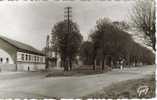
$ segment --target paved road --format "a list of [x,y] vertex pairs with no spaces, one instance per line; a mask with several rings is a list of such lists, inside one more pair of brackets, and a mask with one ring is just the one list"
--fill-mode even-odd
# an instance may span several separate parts
[[0,98],[6,98],[10,97],[15,98],[44,98],[49,97],[47,98],[56,97],[62,97],[66,98],[79,97],[92,93],[101,89],[104,87],[114,83],[131,79],[136,79],[146,77],[151,74],[155,73],[155,65],[153,66],[149,66],[134,68],[128,68],[123,70],[115,69],[110,72],[102,74],[84,76],[64,77],[57,77],[45,78],[45,73],[34,72],[33,74],[32,72],[26,73],[19,73],[21,72],[15,73],[0,73]]

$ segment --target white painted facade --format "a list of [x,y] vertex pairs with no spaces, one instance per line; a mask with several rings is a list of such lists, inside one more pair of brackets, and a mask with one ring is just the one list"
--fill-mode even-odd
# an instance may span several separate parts
[[20,61],[28,63],[32,62],[30,63],[45,63],[45,56],[42,56],[34,54],[27,53],[21,52],[17,52],[17,61],[19,61],[20,63]]
[[17,52],[17,56],[15,57],[17,57],[16,62],[16,66],[15,63],[12,59],[10,55],[5,51],[1,49],[0,50],[0,66],[2,70],[9,71],[15,71],[17,69],[19,71],[34,71],[41,70],[45,70],[45,56],[37,55],[38,54],[33,54],[21,52]]
[[0,71],[15,71],[16,67],[15,63],[14,62],[10,55],[5,51],[2,49],[0,49]]
[[10,55],[5,51],[2,49],[0,49],[0,64],[14,64],[14,62]]
[[45,70],[45,56],[43,56],[35,54],[21,52],[17,52],[17,69],[21,71],[32,71],[41,70]]
[[13,40],[10,39],[0,35],[0,71],[32,71],[45,70],[45,58],[44,54],[40,51],[31,46],[28,45],[17,41]]

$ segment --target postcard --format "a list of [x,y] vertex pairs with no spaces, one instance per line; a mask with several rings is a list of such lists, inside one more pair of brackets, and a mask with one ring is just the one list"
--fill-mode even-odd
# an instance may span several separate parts
[[156,68],[155,64],[156,50],[156,25],[155,27],[156,17],[155,0],[0,0],[0,99],[54,99],[52,100],[68,99],[88,100],[101,99],[155,99],[156,95],[156,83],[155,76]]

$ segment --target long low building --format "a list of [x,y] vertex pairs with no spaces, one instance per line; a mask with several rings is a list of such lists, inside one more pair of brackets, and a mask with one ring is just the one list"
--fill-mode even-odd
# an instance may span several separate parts
[[19,42],[15,40],[10,39],[6,37],[0,35],[0,71],[32,71],[45,70],[45,55],[40,51],[29,45]]

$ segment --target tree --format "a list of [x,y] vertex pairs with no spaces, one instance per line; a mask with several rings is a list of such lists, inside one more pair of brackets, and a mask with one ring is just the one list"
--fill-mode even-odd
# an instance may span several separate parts
[[82,37],[78,28],[77,24],[71,21],[70,21],[69,25],[70,23],[70,34],[68,30],[67,20],[63,21],[62,21],[55,24],[52,30],[52,37],[54,42],[53,42],[55,46],[54,47],[58,48],[56,49],[59,54],[61,58],[61,61],[65,71],[68,71],[70,67],[71,70],[72,68],[72,62],[75,58],[77,54],[80,47],[82,41]]
[[100,40],[99,40],[101,36],[102,35],[98,34],[96,30],[92,32],[90,36],[92,43],[92,47],[93,45],[92,50],[92,58],[93,70],[97,69],[95,68],[96,66],[96,58],[98,50],[100,47]]
[[154,50],[156,51],[155,44],[156,44],[155,29],[155,0],[137,0],[135,3],[135,4],[132,10],[132,13],[130,14],[132,23],[133,23],[133,26],[137,28],[140,31],[144,32],[145,36],[149,38],[148,39],[150,40],[150,43],[147,45],[150,45],[153,49]]
[[[105,18],[103,19],[99,19],[97,22],[95,30],[91,35],[91,39],[94,44],[96,45],[97,49],[96,53],[98,56],[98,50],[99,52],[99,58],[101,55],[102,69],[103,71],[104,69],[105,64],[108,64],[106,65],[111,66],[111,62],[114,61],[112,62],[118,61],[116,60],[120,57],[124,57],[126,53],[126,48],[127,48],[126,46],[127,42],[125,41],[130,41],[132,40],[131,36],[127,33],[123,31],[113,24],[109,19]],[[95,54],[94,52],[93,56]]]
[[92,60],[93,50],[93,45],[91,41],[84,41],[81,46],[80,51],[80,56],[83,61],[85,65],[89,65],[92,64]]
[[[123,22],[121,26],[119,23],[115,25],[115,22],[111,22],[109,19],[105,18],[103,19],[99,19],[96,24],[95,29],[91,34],[90,36],[91,40],[91,42],[93,45],[93,54],[92,52],[93,58],[93,69],[95,69],[95,65],[94,61],[98,61],[97,60],[99,57],[101,60],[102,65],[102,70],[104,70],[104,65],[107,65],[111,67],[111,62],[113,62],[113,65],[116,66],[118,61],[121,59],[125,59],[127,65],[135,64],[135,66],[139,63],[146,63],[153,64],[154,60],[154,55],[151,51],[146,48],[135,42],[130,34],[122,30],[124,29],[123,26],[126,26]],[[143,56],[144,52],[145,54],[149,53],[149,55],[145,56]],[[128,27],[128,26],[124,28],[127,29]],[[147,60],[144,60],[145,59]]]

